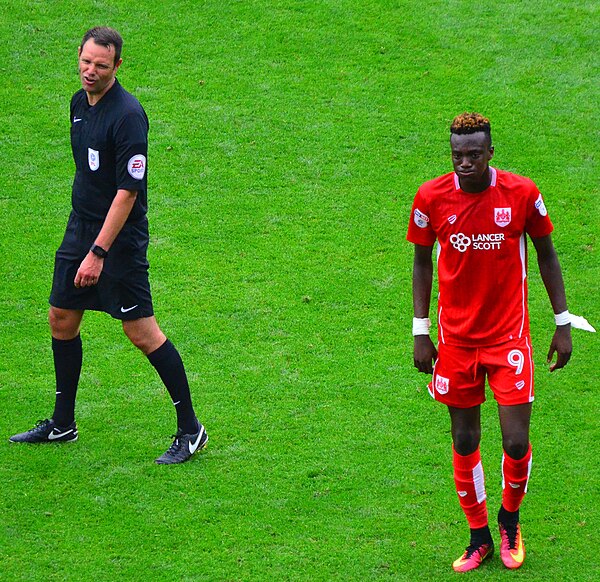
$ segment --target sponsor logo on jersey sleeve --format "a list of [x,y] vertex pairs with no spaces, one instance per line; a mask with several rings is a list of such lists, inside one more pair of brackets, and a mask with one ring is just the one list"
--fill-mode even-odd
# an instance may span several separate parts
[[98,171],[100,164],[99,151],[95,150],[91,148],[88,148],[88,160],[89,168],[93,171]]
[[501,227],[507,226],[511,221],[511,207],[505,208],[494,208],[494,220],[497,225]]
[[543,199],[542,194],[540,193],[535,203],[535,208],[539,211],[540,215],[544,217],[548,215]]
[[418,209],[415,209],[414,214],[414,221],[416,225],[420,228],[426,228],[429,226],[430,218]]
[[435,388],[438,393],[443,395],[448,393],[449,389],[449,379],[436,374],[435,384]]
[[141,154],[137,154],[132,156],[128,162],[128,172],[134,179],[141,180],[143,179],[146,171],[146,157]]

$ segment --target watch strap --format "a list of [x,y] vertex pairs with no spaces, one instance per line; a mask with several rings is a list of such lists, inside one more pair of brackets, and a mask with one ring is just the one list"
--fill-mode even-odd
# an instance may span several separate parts
[[93,244],[90,249],[91,252],[97,256],[103,259],[107,257],[108,253],[109,252],[97,244]]

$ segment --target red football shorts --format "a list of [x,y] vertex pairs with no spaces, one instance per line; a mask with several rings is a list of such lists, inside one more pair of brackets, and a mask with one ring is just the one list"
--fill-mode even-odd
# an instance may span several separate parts
[[440,343],[438,349],[438,358],[435,364],[433,377],[428,387],[430,395],[435,399],[449,406],[460,408],[468,408],[482,404],[485,400],[485,382],[486,378],[498,404],[507,406],[528,403],[534,401],[534,370],[530,337],[527,336],[498,345],[476,348],[453,346]]

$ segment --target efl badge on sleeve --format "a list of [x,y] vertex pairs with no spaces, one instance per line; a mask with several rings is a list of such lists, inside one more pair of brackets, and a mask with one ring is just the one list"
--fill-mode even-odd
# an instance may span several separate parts
[[430,221],[429,217],[423,213],[418,209],[415,209],[414,214],[414,221],[416,225],[420,228],[425,228],[429,225],[429,221]]
[[98,170],[100,165],[99,152],[90,148],[88,148],[88,159],[89,167],[92,171],[96,171]]
[[547,210],[544,203],[542,196],[542,194],[540,193],[535,203],[535,207],[539,212],[541,216],[545,217],[547,214]]
[[506,208],[494,208],[494,220],[497,225],[501,227],[507,226],[511,221],[511,206]]

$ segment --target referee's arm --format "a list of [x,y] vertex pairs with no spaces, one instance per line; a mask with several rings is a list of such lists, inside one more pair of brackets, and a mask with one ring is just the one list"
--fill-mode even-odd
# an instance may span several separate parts
[[[137,197],[137,191],[133,191],[124,189],[119,189],[110,207],[100,232],[94,243],[106,251],[108,251],[125,224]],[[83,287],[95,285],[97,283],[103,268],[104,259],[89,251],[78,270],[74,280],[75,287]]]

